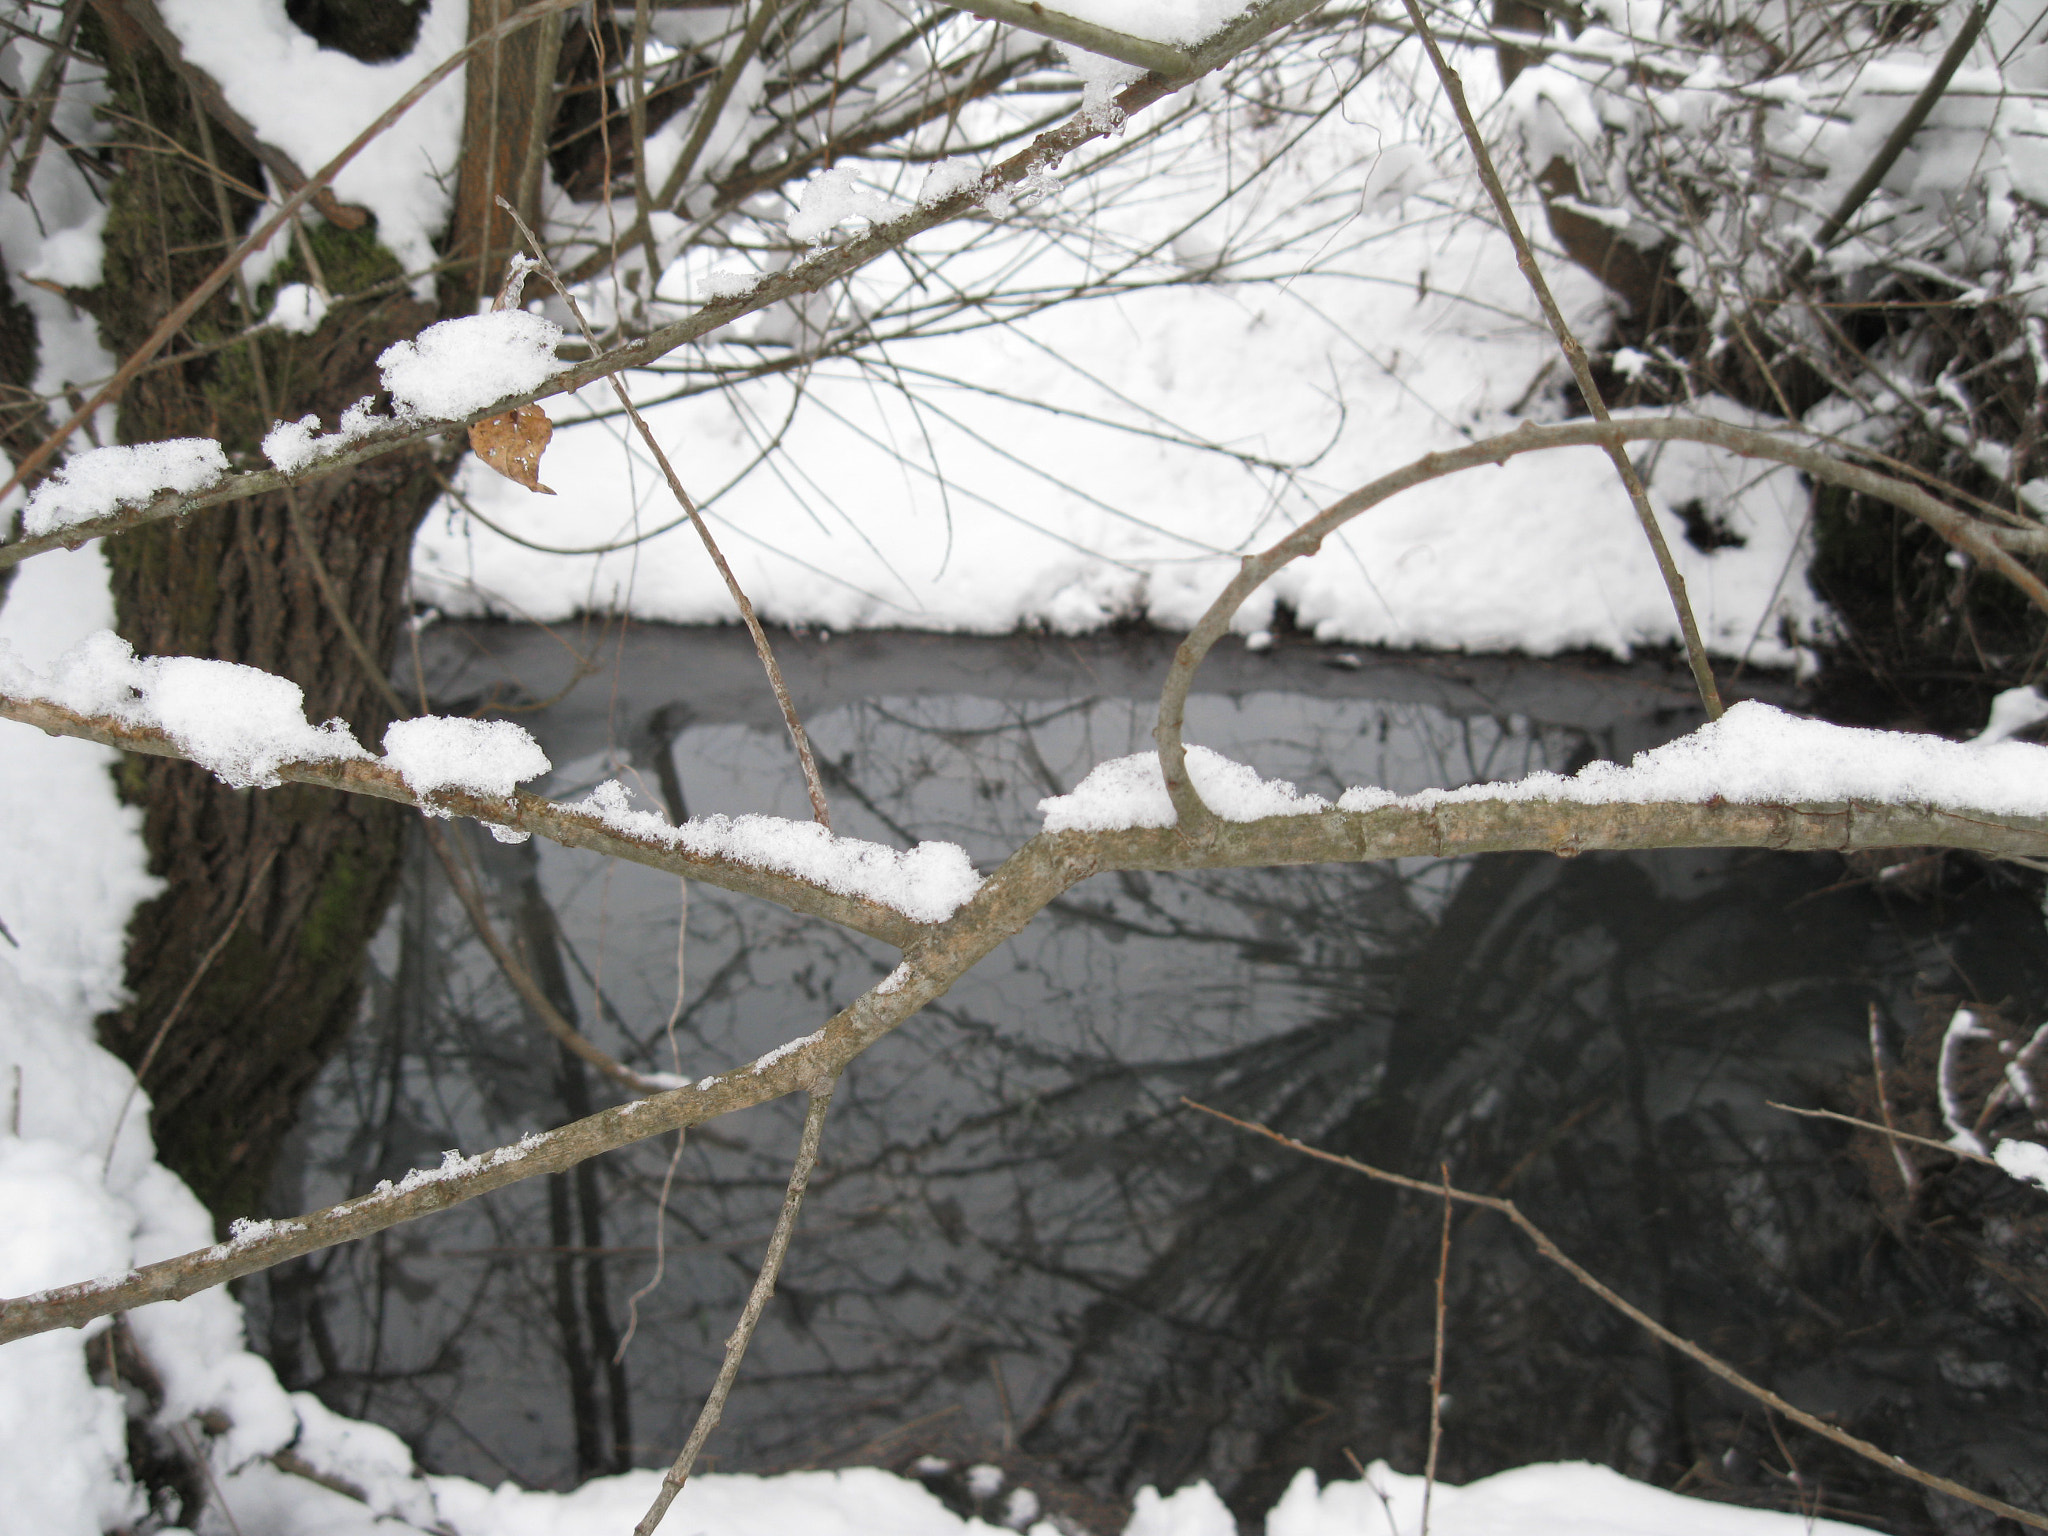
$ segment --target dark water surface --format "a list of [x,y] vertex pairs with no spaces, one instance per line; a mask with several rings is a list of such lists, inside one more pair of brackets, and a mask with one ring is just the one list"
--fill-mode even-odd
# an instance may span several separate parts
[[[2038,881],[1956,856],[1851,867],[1835,856],[1682,853],[1485,859],[1097,879],[1080,887],[847,1074],[791,1263],[710,1452],[719,1469],[988,1457],[1100,1532],[1138,1485],[1210,1478],[1242,1514],[1262,1513],[1300,1465],[1348,1476],[1348,1454],[1419,1471],[1425,1441],[1440,1207],[1248,1139],[1179,1105],[1186,1094],[1397,1171],[1512,1195],[1573,1254],[1647,1309],[1794,1399],[1937,1469],[2036,1507],[2048,1503],[2043,1198],[1932,1153],[1910,1201],[1889,1158],[1767,1100],[1869,1111],[1871,1009],[1893,1058],[1892,1109],[1932,1131],[1932,1046],[1958,998],[1996,1006],[1992,1028],[2023,1040],[2048,1006]],[[802,1106],[783,1102],[691,1133],[666,1198],[666,1267],[619,1365],[631,1294],[648,1283],[670,1137],[296,1266],[249,1290],[253,1324],[287,1382],[399,1429],[433,1468],[548,1487],[674,1454],[711,1376],[779,1203]],[[1442,1474],[1457,1482],[1529,1460],[1582,1457],[1726,1499],[1845,1515],[1896,1531],[1990,1529],[1767,1418],[1576,1289],[1496,1216],[1453,1223]],[[949,838],[987,869],[1036,830],[1035,804],[1106,758],[1144,749],[1171,641],[1151,636],[993,641],[869,635],[781,643],[844,833],[894,843]],[[1370,782],[1405,791],[1626,757],[1698,723],[1683,677],[1662,667],[1340,654],[1286,643],[1266,654],[1219,650],[1189,708],[1189,737],[1319,793]],[[689,888],[685,1003],[672,1050],[662,1031],[677,987],[678,881],[537,842],[509,848],[460,833],[501,925],[590,1036],[635,1065],[701,1076],[812,1030],[894,963],[887,947],[710,887]],[[617,1101],[524,1015],[421,847],[378,949],[365,1026],[321,1079],[275,1203],[292,1212]],[[742,634],[649,628],[558,638],[515,626],[430,629],[420,659],[437,708],[515,705],[558,767],[541,792],[571,798],[609,776],[689,812],[807,814],[792,755]]]

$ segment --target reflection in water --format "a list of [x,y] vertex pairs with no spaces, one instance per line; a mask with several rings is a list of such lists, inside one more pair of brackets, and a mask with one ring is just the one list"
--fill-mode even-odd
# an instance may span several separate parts
[[[1344,1474],[1347,1452],[1419,1468],[1425,1434],[1438,1214],[1430,1204],[1257,1144],[1179,1107],[1183,1093],[1383,1166],[1507,1193],[1622,1292],[1791,1396],[1940,1469],[2038,1505],[2044,1445],[2038,1217],[2017,1185],[1957,1185],[1942,1229],[1875,1213],[1839,1135],[1768,1109],[1766,1099],[1842,1104],[1869,1064],[1864,1018],[1873,999],[1902,1039],[1942,996],[1971,995],[2032,1024],[2048,986],[2039,912],[2015,880],[1952,859],[1918,900],[1819,857],[1671,853],[1106,877],[1079,887],[935,1006],[856,1064],[838,1094],[798,1245],[713,1449],[726,1468],[909,1458],[932,1445],[966,1446],[1103,1501],[1207,1475],[1245,1513],[1264,1510],[1298,1466]],[[708,1381],[778,1203],[801,1107],[778,1103],[690,1133],[667,1188],[664,1267],[622,1356],[634,1294],[655,1275],[654,1218],[676,1143],[648,1144],[279,1272],[251,1295],[284,1379],[402,1430],[431,1466],[546,1485],[672,1455]],[[1902,1529],[1977,1529],[1766,1420],[1575,1289],[1492,1216],[1455,1224],[1443,1473],[1457,1482],[1531,1459],[1582,1457],[1744,1501],[1860,1514]],[[793,647],[789,664],[846,833],[962,841],[986,869],[1036,828],[1032,806],[1105,758],[1145,747],[1162,648],[1152,641],[935,643],[871,638]],[[689,890],[686,999],[670,1041],[681,890],[674,879],[552,848],[463,839],[495,910],[563,1011],[633,1065],[699,1075],[808,1031],[887,971],[887,948],[704,886]],[[323,1079],[276,1204],[293,1211],[615,1099],[520,1012],[428,860],[416,858],[382,945],[367,1025]],[[1333,672],[1310,651],[1222,662],[1190,710],[1190,736],[1313,790],[1459,783],[1628,753],[1694,723],[1660,675],[1437,660]],[[730,637],[642,632],[604,675],[527,721],[555,759],[557,797],[615,773],[670,810],[804,812],[788,750]],[[545,644],[522,632],[466,628],[440,637],[430,658],[438,697],[553,693]]]

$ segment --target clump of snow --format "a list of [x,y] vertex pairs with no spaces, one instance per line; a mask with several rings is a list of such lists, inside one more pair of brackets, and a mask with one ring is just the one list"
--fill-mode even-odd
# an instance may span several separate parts
[[235,1218],[230,1224],[230,1246],[238,1248],[249,1246],[270,1237],[306,1230],[304,1223],[276,1219]]
[[532,1132],[522,1137],[519,1142],[494,1149],[490,1152],[465,1157],[456,1149],[446,1150],[441,1165],[431,1169],[412,1169],[396,1182],[386,1179],[378,1183],[371,1198],[388,1199],[409,1194],[430,1184],[464,1179],[487,1169],[522,1160],[547,1139],[542,1133]]
[[1006,1475],[1001,1467],[988,1463],[977,1463],[966,1470],[965,1479],[968,1491],[972,1497],[978,1500],[987,1500],[1000,1491],[1006,1481]]
[[823,1029],[810,1034],[787,1041],[765,1053],[752,1063],[751,1071],[758,1076],[779,1061],[823,1039]]
[[[1865,1529],[1828,1520],[1694,1499],[1634,1481],[1608,1468],[1579,1461],[1518,1467],[1462,1486],[1437,1481],[1429,1500],[1429,1531],[1435,1536],[1536,1536],[1568,1531],[1575,1536],[1794,1536],[1867,1536]],[[1385,1536],[1421,1536],[1425,1483],[1423,1476],[1399,1474],[1380,1461],[1370,1464],[1362,1481],[1334,1481],[1321,1487],[1312,1470],[1299,1471],[1265,1521],[1266,1536],[1355,1536],[1363,1531]]]
[[1998,1143],[1991,1155],[1999,1166],[2015,1179],[2048,1189],[2048,1148],[2036,1142],[2008,1138]]
[[387,729],[383,742],[386,761],[417,795],[454,788],[497,799],[509,798],[520,782],[551,772],[552,764],[528,731],[509,721],[427,716],[394,722]]
[[[1140,753],[1106,762],[1093,769],[1071,793],[1039,801],[1045,831],[1102,831],[1173,826],[1177,819],[1156,753]],[[1269,817],[1313,814],[1331,808],[1328,800],[1300,793],[1290,782],[1262,779],[1253,768],[1232,761],[1209,749],[1191,745],[1185,748],[1189,779],[1205,804],[1224,821],[1249,822]]]
[[907,852],[853,838],[838,837],[818,824],[755,814],[695,818],[675,827],[658,814],[632,809],[627,788],[614,779],[598,786],[579,808],[622,834],[711,858],[722,858],[802,878],[836,893],[877,902],[924,924],[947,922],[979,889],[983,881],[961,846],[927,840]]
[[1748,804],[1862,801],[1957,806],[2004,815],[2048,815],[2048,748],[2019,742],[1959,743],[1932,736],[1843,727],[1791,715],[1753,700],[1732,706],[1719,720],[1664,746],[1639,754],[1628,767],[1596,761],[1569,778],[1542,772],[1512,783],[1484,784],[1399,797],[1379,788],[1349,788],[1337,803],[1346,811],[1368,811],[1398,805],[1409,809],[1481,801],[1558,801],[1578,804],[1729,801]]
[[724,269],[713,269],[701,278],[698,285],[701,294],[708,301],[717,301],[737,298],[751,290],[761,277],[761,273]]
[[436,323],[411,340],[396,342],[379,356],[380,374],[401,416],[447,420],[467,416],[508,396],[536,390],[563,367],[554,352],[564,333],[553,321],[521,309],[506,309]]
[[297,473],[321,458],[330,456],[366,436],[377,427],[391,424],[389,419],[376,415],[371,397],[365,397],[344,410],[336,433],[319,436],[320,418],[311,412],[295,422],[277,422],[261,444],[266,456],[275,467],[287,474]]
[[809,245],[826,244],[842,224],[855,220],[877,223],[885,221],[901,209],[888,196],[859,184],[853,169],[839,166],[814,177],[802,190],[798,212],[787,220],[787,231],[791,239]]
[[302,282],[284,285],[276,294],[265,323],[296,335],[309,335],[318,329],[330,309],[329,301],[316,289]]
[[305,718],[303,690],[295,683],[252,667],[200,658],[158,657],[138,661],[140,702],[153,723],[165,730],[192,759],[235,787],[275,786],[278,766],[290,761],[334,761],[368,756],[338,718],[314,728]]
[[195,438],[93,449],[75,456],[32,492],[22,512],[24,529],[36,536],[110,514],[121,506],[141,506],[163,491],[191,494],[212,485],[227,473],[230,467],[221,445],[215,440]]
[[0,679],[11,689],[86,714],[112,715],[130,726],[160,728],[193,760],[233,787],[271,787],[279,783],[278,768],[287,763],[363,759],[369,756],[338,718],[315,728],[304,716],[304,695],[299,685],[252,667],[191,657],[136,657],[126,639],[102,629],[63,655],[42,675],[0,653]]
[[1973,744],[1982,746],[2004,741],[2048,718],[2048,701],[2032,686],[2023,686],[2002,691],[1993,699],[1986,728],[1973,739]]
[[928,170],[915,198],[919,207],[929,208],[975,185],[983,174],[981,168],[968,160],[952,157],[933,164]]

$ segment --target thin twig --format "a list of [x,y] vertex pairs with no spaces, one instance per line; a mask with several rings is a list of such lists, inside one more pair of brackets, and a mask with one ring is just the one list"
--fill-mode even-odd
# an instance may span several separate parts
[[[753,606],[653,432],[632,401],[622,375],[614,372],[606,377],[622,407],[654,457],[672,493],[690,519],[736,605],[752,639],[798,755],[815,821],[830,831],[831,818],[820,775],[807,736],[767,636]],[[517,212],[501,197],[498,202],[522,233],[547,276],[569,308],[594,353],[602,350],[570,289],[565,284],[537,237]]]
[[1446,1326],[1446,1290],[1452,1231],[1452,1202],[1448,1166],[1447,1162],[1439,1164],[1444,1197],[1438,1273],[1436,1279],[1433,1360],[1430,1386],[1429,1435],[1419,1536],[1428,1536],[1432,1498],[1436,1478],[1441,1440],[1442,1385]]
[[642,1074],[618,1061],[576,1029],[548,997],[538,981],[497,932],[480,894],[467,876],[442,833],[430,817],[422,829],[474,931],[503,974],[542,1025],[566,1049],[627,1091],[642,1096],[672,1090],[678,1083]]
[[119,1137],[132,1103],[170,1030],[180,1016],[213,964],[238,930],[279,850],[273,847],[263,858],[251,875],[244,893],[221,933],[203,954],[156,1030],[138,1064],[116,1117],[103,1164],[103,1174],[110,1168]]
[[2048,1517],[2007,1503],[1920,1468],[1788,1402],[1633,1305],[1568,1256],[1510,1200],[1439,1185],[1393,1173],[1309,1145],[1256,1122],[1244,1120],[1182,1096],[1181,1103],[1305,1155],[1347,1169],[1377,1181],[1491,1210],[1507,1217],[1548,1258],[1603,1301],[1728,1384],[1811,1431],[1892,1472],[1941,1493],[2035,1529],[2048,1531]]
[[[1612,419],[1593,377],[1585,349],[1570,327],[1549,288],[1466,100],[1461,78],[1445,58],[1417,0],[1403,0],[1411,22],[1450,101],[1475,160],[1481,180],[1515,252],[1517,264],[1539,304],[1572,371],[1587,410],[1597,422]],[[1683,579],[1655,517],[1639,474],[1623,449],[1616,443],[1607,450],[1653,553],[1679,623],[1688,661],[1709,719],[1718,718],[1724,710]]]
[[1770,1107],[1802,1117],[1834,1121],[1891,1138],[1896,1142],[1912,1143],[1962,1159],[1994,1167],[2000,1167],[1995,1158],[1960,1148],[1945,1142],[1895,1129],[1834,1111],[1793,1106],[1774,1101],[1765,1101]]
[[[622,1363],[639,1324],[638,1303],[659,1286],[665,1274],[666,1250],[665,1237],[668,1202],[685,1141],[686,1130],[678,1128],[676,1145],[667,1165],[655,1209],[655,1267],[648,1281],[628,1297],[628,1321],[612,1363]],[[680,904],[676,958],[676,984],[674,1000],[664,1028],[671,1052],[671,1068],[681,1081],[681,1061],[675,1031],[684,1010],[686,994],[686,955],[689,900],[688,880],[679,880]]]
[[1882,1055],[1880,1021],[1876,1001],[1871,1000],[1868,1011],[1868,1035],[1873,1068],[1875,1092],[1885,1134],[1891,1139],[1887,1143],[1901,1176],[1905,1193],[1909,1199],[1916,1193],[1919,1181],[1918,1171],[1896,1139],[1899,1134],[1893,1125]]
[[664,1477],[657,1498],[636,1527],[633,1536],[650,1536],[686,1483],[705,1441],[720,1421],[733,1381],[768,1300],[772,1297],[817,1156],[825,1116],[832,1100],[833,1084],[812,1087],[798,1151],[780,1213],[759,1272],[735,1328],[727,1340],[723,1363],[685,1446]]

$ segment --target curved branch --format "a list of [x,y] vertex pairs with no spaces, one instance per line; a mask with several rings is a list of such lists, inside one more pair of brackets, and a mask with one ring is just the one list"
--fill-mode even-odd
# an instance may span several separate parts
[[1216,823],[1187,780],[1182,735],[1186,700],[1195,672],[1245,600],[1284,565],[1318,550],[1324,538],[1347,522],[1408,488],[1482,465],[1499,465],[1521,454],[1568,446],[1598,446],[1613,451],[1629,441],[1693,441],[1794,467],[1814,478],[1883,500],[1920,519],[1951,545],[2001,572],[2037,607],[2048,613],[2048,587],[2008,551],[2006,535],[1951,507],[1917,485],[1866,469],[1777,435],[1710,420],[1655,418],[1574,422],[1545,426],[1525,422],[1514,431],[1413,461],[1340,499],[1263,552],[1243,558],[1239,571],[1178,647],[1162,691],[1155,739],[1170,792],[1179,784],[1174,803],[1190,836],[1208,836]]

